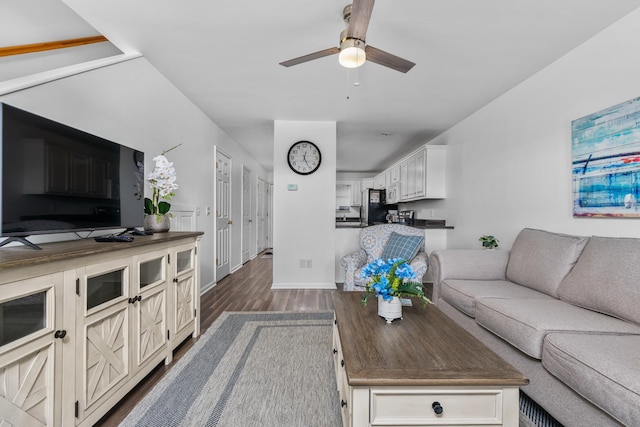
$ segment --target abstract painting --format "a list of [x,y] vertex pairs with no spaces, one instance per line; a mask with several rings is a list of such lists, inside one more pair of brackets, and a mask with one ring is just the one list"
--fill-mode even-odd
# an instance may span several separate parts
[[640,98],[636,98],[572,121],[572,167],[573,189],[573,217],[633,217],[640,218],[640,155]]

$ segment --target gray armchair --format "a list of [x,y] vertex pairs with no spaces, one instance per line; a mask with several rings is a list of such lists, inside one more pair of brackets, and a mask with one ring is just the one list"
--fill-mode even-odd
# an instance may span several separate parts
[[[360,277],[361,270],[366,264],[381,256],[392,232],[404,235],[416,236],[420,236],[424,237],[424,231],[422,230],[399,224],[384,224],[366,227],[362,229],[360,233],[360,243],[361,249],[350,253],[341,258],[340,265],[345,269],[345,273],[344,291],[364,291],[366,286],[366,280]],[[416,281],[421,281],[428,268],[428,257],[425,251],[424,242],[421,248],[415,257],[411,260],[410,264],[413,270],[416,274]]]

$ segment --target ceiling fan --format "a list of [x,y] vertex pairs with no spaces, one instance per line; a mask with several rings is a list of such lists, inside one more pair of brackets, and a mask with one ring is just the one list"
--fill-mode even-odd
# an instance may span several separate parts
[[352,4],[345,7],[343,11],[343,17],[348,26],[340,35],[340,46],[326,49],[286,61],[280,63],[280,65],[288,67],[335,54],[339,54],[339,63],[348,68],[355,68],[360,66],[367,60],[404,73],[408,72],[416,63],[412,62],[366,44],[366,34],[375,0],[353,0]]

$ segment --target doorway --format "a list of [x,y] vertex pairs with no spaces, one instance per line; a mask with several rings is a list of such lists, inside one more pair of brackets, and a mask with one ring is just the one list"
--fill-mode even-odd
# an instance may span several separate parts
[[232,224],[230,208],[231,204],[231,158],[216,148],[216,160],[215,164],[216,172],[215,202],[216,216],[216,272],[215,277],[217,282],[230,273],[230,248],[231,244],[230,233],[230,228]]
[[252,231],[252,226],[253,222],[251,188],[252,190],[251,181],[251,171],[245,166],[243,166],[242,185],[242,255],[241,253],[242,265],[250,260],[251,253]]

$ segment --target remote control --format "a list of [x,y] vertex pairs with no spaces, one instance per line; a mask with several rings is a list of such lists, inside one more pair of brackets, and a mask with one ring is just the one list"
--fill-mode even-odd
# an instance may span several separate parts
[[97,242],[131,242],[135,239],[133,237],[124,235],[120,236],[108,235],[106,236],[100,236],[93,238]]

